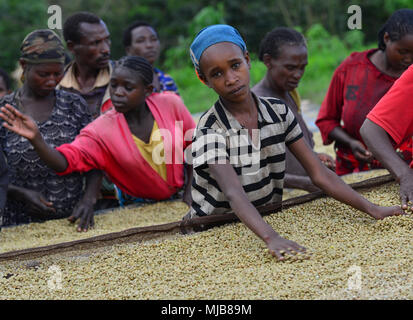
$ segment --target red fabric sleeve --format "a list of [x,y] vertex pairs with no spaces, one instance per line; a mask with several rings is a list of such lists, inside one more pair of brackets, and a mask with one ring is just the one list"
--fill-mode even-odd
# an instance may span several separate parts
[[413,65],[411,65],[394,84],[391,88],[376,105],[367,116],[367,118],[381,127],[393,138],[397,145],[413,134],[413,100],[412,96],[413,90]]
[[56,148],[66,159],[68,163],[68,166],[65,171],[56,173],[59,175],[65,175],[74,172],[86,172],[95,169],[102,169],[102,163],[104,163],[104,153],[102,152],[102,148],[100,144],[93,134],[94,131],[88,126],[81,130],[80,134],[75,139],[71,144],[64,144]]
[[319,127],[321,135],[323,142],[323,144],[327,145],[334,142],[328,138],[328,136],[334,128],[339,127],[341,119],[344,100],[344,71],[339,67],[334,74],[327,93],[321,105],[317,119],[315,123]]

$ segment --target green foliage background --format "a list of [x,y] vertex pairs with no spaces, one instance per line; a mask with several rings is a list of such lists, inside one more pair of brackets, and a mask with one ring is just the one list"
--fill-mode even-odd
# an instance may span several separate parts
[[[265,33],[277,26],[287,26],[296,28],[305,34],[308,42],[309,64],[299,89],[301,96],[320,104],[325,93],[334,70],[342,60],[352,52],[376,47],[378,30],[393,11],[402,8],[413,8],[413,0],[353,0],[349,1],[331,0],[257,0],[253,1],[237,0],[201,0],[196,2],[188,0],[36,0],[0,0],[0,66],[10,72],[15,69],[19,54],[19,47],[26,34],[35,29],[46,28],[48,19],[47,8],[51,5],[59,5],[63,12],[63,21],[76,11],[91,11],[100,16],[106,23],[112,35],[112,59],[119,59],[123,54],[122,37],[123,29],[134,20],[144,20],[154,25],[159,33],[163,49],[158,66],[172,75],[176,81],[186,104],[192,112],[199,112],[208,108],[216,98],[215,94],[198,80],[193,72],[188,53],[188,48],[193,38],[202,27],[215,23],[228,23],[237,28],[246,40],[252,58],[251,81],[253,86],[265,73],[265,67],[256,58],[260,41]],[[349,31],[347,21],[350,16],[347,10],[350,5],[359,5],[362,9],[362,31]]]

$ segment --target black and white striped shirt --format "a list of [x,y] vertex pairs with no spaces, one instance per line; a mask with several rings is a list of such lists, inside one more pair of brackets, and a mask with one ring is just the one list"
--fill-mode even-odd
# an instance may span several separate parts
[[193,202],[191,208],[191,217],[227,213],[232,211],[227,199],[210,172],[208,164],[230,162],[239,177],[244,190],[248,198],[255,207],[270,203],[282,201],[283,185],[285,170],[285,154],[286,146],[300,139],[303,135],[295,117],[291,110],[280,99],[259,97],[252,94],[258,106],[258,130],[254,131],[251,138],[248,133],[224,106],[220,100],[200,118],[193,138],[192,149],[192,162],[194,169],[194,177],[192,185],[192,194]]

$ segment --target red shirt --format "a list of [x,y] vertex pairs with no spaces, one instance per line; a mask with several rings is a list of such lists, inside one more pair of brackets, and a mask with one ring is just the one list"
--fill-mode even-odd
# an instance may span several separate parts
[[191,144],[193,131],[196,126],[194,120],[178,95],[170,92],[154,93],[145,100],[160,129],[164,144],[164,153],[167,170],[167,181],[163,180],[159,175],[141,155],[134,141],[130,130],[123,114],[118,112],[114,109],[109,110],[83,129],[72,143],[55,148],[64,155],[69,165],[65,171],[57,174],[64,175],[75,171],[86,172],[93,169],[103,170],[109,176],[110,180],[126,193],[135,197],[160,200],[169,198],[179,190],[184,184],[184,150]]
[[[328,144],[332,143],[328,136],[334,128],[340,127],[353,138],[363,142],[359,131],[367,115],[370,111],[390,88],[397,79],[383,73],[369,60],[369,56],[379,49],[371,49],[363,52],[355,52],[345,59],[335,71],[326,96],[322,104],[315,124],[319,127],[324,144]],[[360,170],[369,169],[362,164],[360,165],[364,168],[358,168],[359,164],[352,153],[350,148],[344,146],[336,145],[337,153],[337,161],[336,166],[338,175]]]
[[370,112],[367,116],[367,118],[381,127],[391,136],[397,146],[399,146],[403,140],[408,139],[413,135],[413,65],[411,65],[395,83],[387,93]]

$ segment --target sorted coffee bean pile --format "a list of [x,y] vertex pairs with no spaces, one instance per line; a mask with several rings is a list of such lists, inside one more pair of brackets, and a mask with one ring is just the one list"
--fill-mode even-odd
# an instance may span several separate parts
[[[43,223],[35,223],[6,228],[3,228],[0,232],[0,253],[49,245],[82,239],[104,234],[120,231],[135,227],[139,227],[163,224],[181,220],[188,210],[188,206],[184,203],[180,201],[170,201],[146,205],[136,208],[117,209],[111,212],[95,216],[95,227],[87,232],[76,232],[77,224],[72,224],[65,219],[53,220],[47,221]],[[374,177],[388,174],[388,170],[372,170],[372,171],[344,176],[343,179],[346,183],[353,183],[365,180]],[[283,198],[284,200],[305,194],[305,191],[293,189],[285,189]]]
[[95,216],[95,227],[87,232],[76,232],[77,224],[72,224],[66,219],[51,220],[43,223],[35,223],[6,228],[3,228],[0,232],[0,253],[48,245],[87,238],[112,232],[116,232],[135,227],[140,227],[167,223],[181,220],[188,210],[188,206],[184,203],[180,201],[169,201],[146,205],[136,208],[131,208],[119,209],[103,214]]
[[[365,214],[329,198],[322,198],[266,217],[266,221],[283,236],[308,248],[310,259],[289,259],[280,263],[268,253],[263,242],[240,222],[189,235],[178,235],[170,239],[118,245],[93,251],[81,251],[44,257],[34,261],[0,262],[0,299],[413,299],[413,236],[413,215],[387,218],[381,221],[376,221]],[[398,185],[393,182],[363,193],[369,200],[384,205],[399,205]]]

